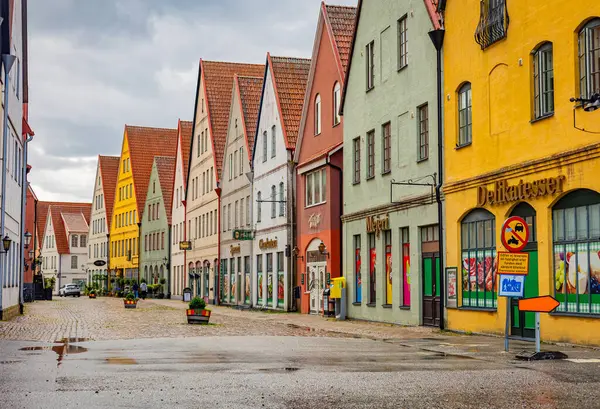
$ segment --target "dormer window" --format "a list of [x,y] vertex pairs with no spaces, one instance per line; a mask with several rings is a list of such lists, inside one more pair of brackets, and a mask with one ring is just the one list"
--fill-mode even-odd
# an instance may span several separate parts
[[72,235],[71,240],[71,247],[75,248],[78,247],[78,241],[79,243],[78,236],[79,235]]

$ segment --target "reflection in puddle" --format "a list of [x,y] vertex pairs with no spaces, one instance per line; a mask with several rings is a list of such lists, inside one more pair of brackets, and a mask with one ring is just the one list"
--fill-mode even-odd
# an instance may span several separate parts
[[123,365],[133,365],[137,364],[136,360],[132,358],[118,357],[111,357],[105,359],[106,363],[110,364]]
[[46,351],[53,350],[57,355],[57,366],[60,366],[64,357],[70,354],[76,354],[80,353],[87,352],[88,349],[80,346],[72,345],[68,342],[83,342],[87,339],[83,338],[64,338],[59,342],[56,343],[59,345],[49,346],[44,346],[24,347],[19,349],[22,351]]

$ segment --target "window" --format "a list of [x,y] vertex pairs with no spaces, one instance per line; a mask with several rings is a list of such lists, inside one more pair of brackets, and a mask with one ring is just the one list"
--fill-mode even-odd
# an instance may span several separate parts
[[231,229],[231,203],[229,203],[227,207],[227,223],[228,231],[232,230]]
[[506,37],[509,21],[506,4],[506,0],[481,0],[480,13],[480,20],[475,33],[475,40],[483,50],[498,41]]
[[78,256],[74,255],[72,256],[71,257],[71,269],[77,269],[78,265]]
[[353,138],[353,183],[360,183],[360,167],[361,163],[360,160],[361,156],[360,147],[360,137]]
[[466,83],[459,89],[458,96],[458,120],[459,128],[458,147],[470,144],[472,141],[472,108],[471,85],[470,83]]
[[271,218],[275,218],[276,216],[276,186],[274,185],[272,185],[271,190],[271,198],[270,196],[271,202]]
[[428,160],[429,148],[429,130],[428,109],[428,105],[424,104],[418,108],[419,140],[419,152],[418,161]]
[[484,209],[477,209],[470,212],[461,223],[461,240],[462,258],[461,281],[463,286],[462,297],[462,306],[476,308],[496,308],[497,302],[496,286],[495,286],[497,267],[495,263],[496,256],[495,227],[495,216]]
[[376,301],[376,254],[375,233],[368,233],[369,257],[369,303],[373,305]]
[[71,247],[76,248],[74,247],[78,247],[78,235],[72,235],[71,240]]
[[276,128],[274,124],[271,129],[271,156],[273,159],[276,155]]
[[[234,165],[234,178],[237,178],[238,174],[238,156],[237,158],[238,153],[237,150],[235,150],[233,155],[234,155],[233,159]],[[230,158],[231,160],[231,157]]]
[[204,151],[204,131],[202,131],[198,138],[198,146],[197,157],[199,157]]
[[593,94],[600,93],[600,19],[597,18],[587,23],[579,33],[578,38],[578,52],[579,70],[580,92],[580,97],[589,99]]
[[258,192],[257,195],[257,220],[256,220],[259,224],[261,221],[261,213],[262,207],[261,192]]
[[213,211],[214,214],[213,219],[213,230],[215,233],[216,235],[217,229],[217,210]]
[[401,305],[404,307],[410,307],[411,302],[410,293],[410,251],[409,228],[405,227],[400,229],[400,236],[402,245],[401,252],[402,267],[401,282]]
[[226,207],[224,204],[222,212],[222,231],[225,232],[226,230],[225,216],[226,214]]
[[243,164],[244,162],[243,149],[241,146],[239,149],[239,158],[240,162],[239,167],[239,175],[242,176],[244,172],[244,168]]
[[244,214],[245,210],[244,201],[246,199],[242,198],[240,200],[240,205],[239,209],[240,213],[240,227],[243,228],[244,224]]
[[341,121],[340,109],[341,99],[341,86],[339,82],[336,82],[334,86],[333,95],[333,124],[334,126],[338,125]]
[[374,176],[375,165],[374,161],[375,157],[375,131],[374,130],[367,132],[367,179],[373,178]]
[[87,245],[87,236],[85,235],[81,235],[80,238],[80,247],[86,247]]
[[326,192],[325,188],[326,178],[326,171],[324,168],[313,172],[309,173],[305,176],[306,180],[306,207],[310,206],[323,203],[326,201]]
[[213,179],[214,181],[213,167],[210,168],[209,177],[208,175],[209,179],[210,191],[214,190]]
[[393,292],[392,283],[392,239],[391,230],[387,230],[383,232],[384,240],[384,248],[385,260],[384,258],[385,266],[384,272],[385,292],[386,295],[384,304],[388,305],[392,305],[392,296]]
[[236,199],[234,207],[234,228],[237,229],[238,227],[238,215],[239,203]]
[[[206,174],[204,171],[202,174],[202,195],[204,195],[205,194],[207,189],[206,188]],[[230,164],[231,166],[231,162],[230,160]],[[231,173],[230,174],[231,176]]]
[[374,40],[366,46],[366,87],[367,91],[368,91],[374,88],[375,67],[374,66]]
[[554,110],[554,84],[553,61],[553,48],[551,43],[545,43],[536,50],[533,55],[534,87],[534,120],[552,114]]
[[251,221],[250,212],[250,207],[251,203],[250,200],[250,196],[247,196],[246,199],[246,223],[249,227]]
[[600,194],[594,191],[581,189],[571,192],[557,202],[553,209],[552,215],[553,227],[554,296],[561,303],[556,311],[573,314],[600,314]]
[[284,192],[284,183],[282,182],[280,182],[279,187],[279,216],[284,216],[285,207]]
[[209,134],[208,132],[208,128],[205,128],[204,139],[204,152],[207,152],[208,150],[208,138]]
[[267,131],[264,131],[263,134],[263,162],[266,162],[267,160],[268,144],[268,140]]
[[382,126],[382,148],[383,156],[382,161],[383,165],[382,172],[384,174],[391,172],[391,123],[389,122]]
[[362,303],[362,287],[361,264],[361,235],[354,235],[354,268],[355,300],[356,303]]
[[398,26],[398,69],[401,69],[407,66],[407,16],[405,16],[398,20],[397,28]]
[[318,136],[321,132],[321,99],[320,94],[317,94],[315,98],[314,119],[315,120],[314,127],[314,134]]

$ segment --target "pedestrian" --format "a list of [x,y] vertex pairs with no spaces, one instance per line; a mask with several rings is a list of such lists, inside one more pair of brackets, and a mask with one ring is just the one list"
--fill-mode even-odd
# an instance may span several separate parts
[[136,299],[139,298],[138,291],[138,286],[137,281],[135,281],[132,288],[134,293],[134,295]]
[[140,288],[141,290],[141,298],[145,300],[147,293],[147,286],[145,281],[142,281]]

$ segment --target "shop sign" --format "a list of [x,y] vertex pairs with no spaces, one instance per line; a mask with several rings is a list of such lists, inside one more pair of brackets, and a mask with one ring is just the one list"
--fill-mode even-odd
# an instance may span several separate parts
[[553,178],[545,178],[528,182],[521,180],[515,185],[509,185],[507,180],[496,181],[492,190],[488,190],[487,186],[479,186],[477,194],[477,204],[480,208],[486,205],[492,205],[508,203],[562,193],[564,189],[565,176],[561,175]]
[[309,228],[313,229],[317,229],[319,227],[321,220],[321,214],[319,213],[315,213],[311,214],[308,220]]
[[529,257],[529,253],[518,253],[502,252],[498,252],[498,274],[509,275],[528,275]]
[[261,239],[259,242],[259,248],[262,249],[270,249],[277,248],[278,244],[277,239],[269,240],[271,239]]
[[241,253],[241,246],[239,245],[231,245],[230,248],[230,254],[233,255]]
[[237,230],[233,230],[233,239],[236,240],[251,240],[253,239],[253,235],[251,230],[241,230],[235,229]]
[[179,244],[179,249],[182,250],[191,250],[192,247],[191,242],[192,241],[181,241]]
[[375,233],[378,238],[380,234],[383,230],[389,230],[389,214],[384,216],[371,216],[366,218],[366,225],[367,233]]

